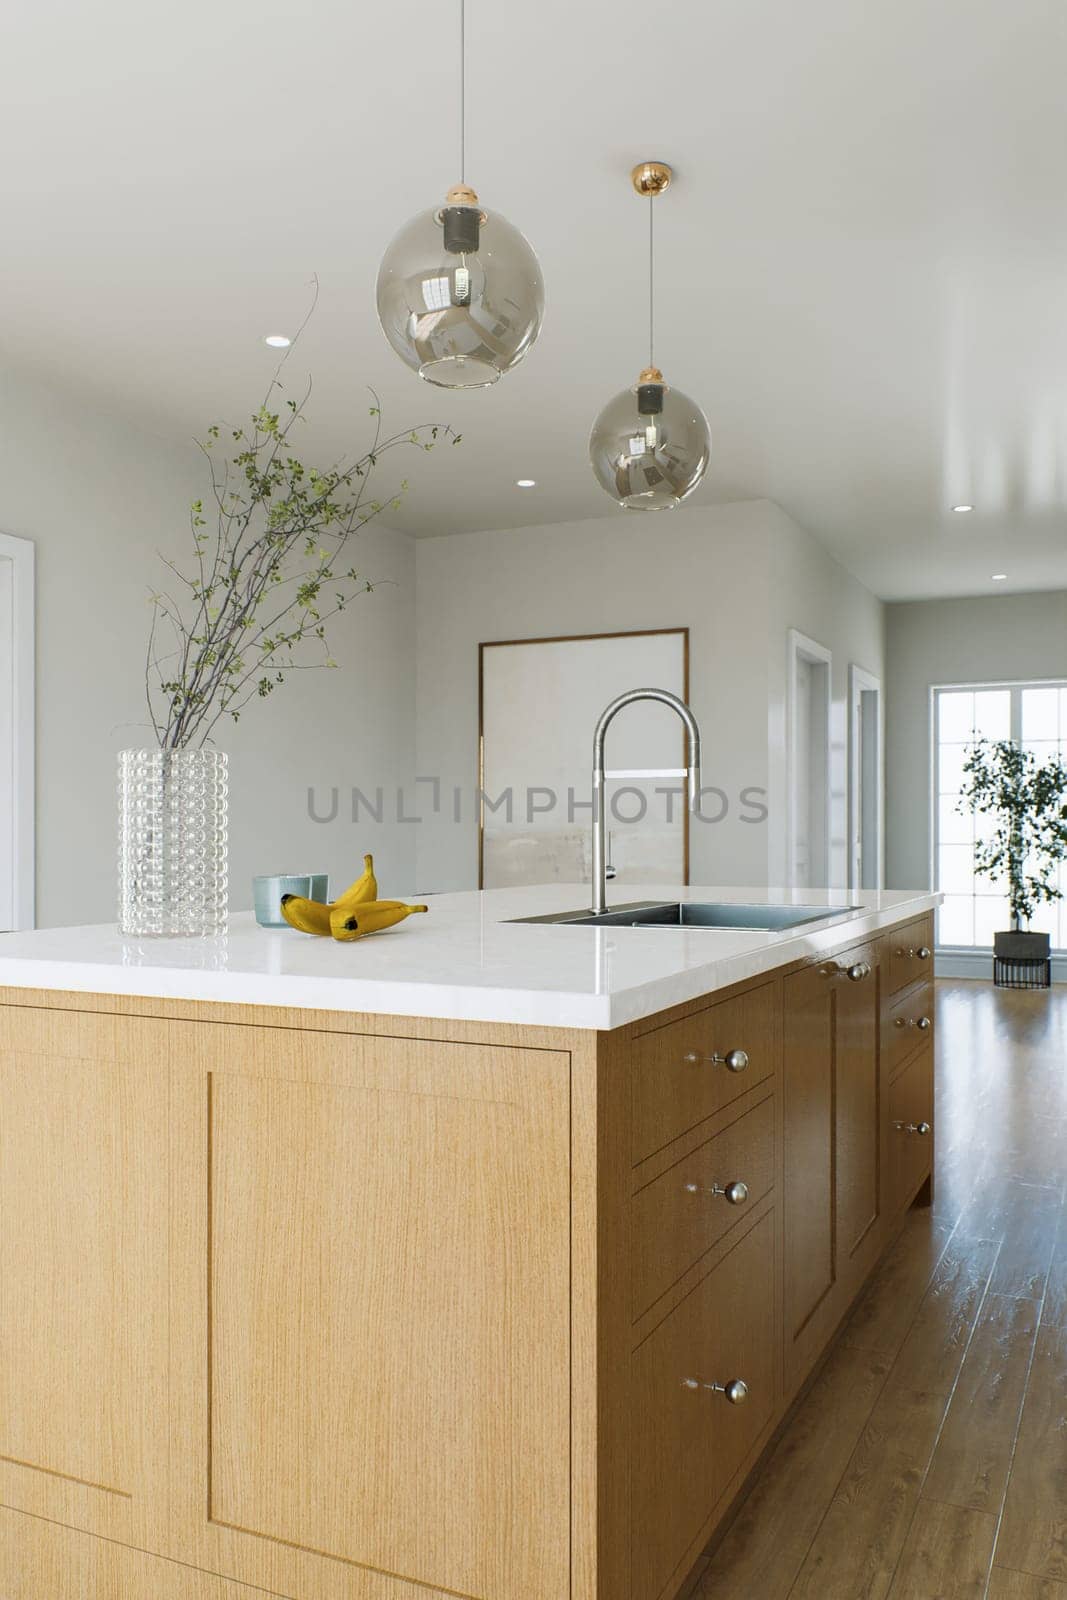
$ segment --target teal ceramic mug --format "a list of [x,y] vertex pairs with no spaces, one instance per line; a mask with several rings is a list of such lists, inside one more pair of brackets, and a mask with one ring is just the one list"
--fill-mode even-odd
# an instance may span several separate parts
[[258,876],[253,879],[253,896],[255,917],[260,926],[271,928],[287,926],[281,912],[281,900],[284,895],[290,894],[325,903],[329,898],[329,875],[324,873],[298,875],[268,875]]

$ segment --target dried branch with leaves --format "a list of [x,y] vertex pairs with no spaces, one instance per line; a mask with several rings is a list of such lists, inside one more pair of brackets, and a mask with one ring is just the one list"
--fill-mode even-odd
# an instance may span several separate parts
[[310,380],[300,400],[283,399],[282,362],[249,425],[226,430],[235,453],[220,466],[221,426],[213,425],[200,445],[210,466],[211,497],[191,504],[191,525],[195,554],[188,573],[166,561],[179,588],[152,594],[153,614],[146,662],[146,693],[153,727],[162,749],[195,748],[210,739],[220,718],[236,722],[251,698],[267,698],[291,671],[336,666],[327,644],[326,624],[374,584],[351,564],[349,545],[359,530],[387,509],[396,509],[407,487],[406,479],[384,496],[370,499],[370,483],[384,455],[403,446],[429,452],[440,442],[460,443],[460,436],[444,423],[425,423],[384,437],[380,406],[373,392],[374,439],[370,449],[351,466],[340,463],[324,471],[303,465],[289,442],[310,398]]

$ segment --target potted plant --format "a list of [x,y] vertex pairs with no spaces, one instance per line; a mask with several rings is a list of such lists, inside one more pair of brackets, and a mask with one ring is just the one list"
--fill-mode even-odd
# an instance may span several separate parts
[[994,971],[996,980],[1015,987],[1008,975],[1014,966],[1016,974],[1036,980],[1035,986],[1045,986],[1049,980],[1050,939],[1048,934],[1030,930],[1027,926],[1040,906],[1063,898],[1054,880],[1058,865],[1067,858],[1067,766],[1058,755],[1041,761],[1012,740],[979,740],[967,750],[958,810],[990,818],[990,830],[975,842],[974,857],[977,873],[1006,884],[1013,927],[994,935]]
[[[293,670],[336,666],[327,643],[327,624],[358,595],[371,592],[374,584],[351,563],[350,542],[367,523],[400,503],[406,481],[372,499],[369,487],[382,457],[402,445],[430,451],[439,440],[460,441],[449,426],[432,422],[384,436],[378,399],[372,393],[373,442],[360,459],[321,470],[304,465],[294,451],[293,431],[303,415],[311,384],[298,401],[283,398],[282,361],[261,404],[245,427],[211,427],[200,445],[210,468],[210,494],[191,503],[192,554],[186,570],[170,560],[167,588],[151,596],[153,611],[146,661],[146,694],[155,743],[151,749],[122,751],[119,766],[119,921],[121,932],[136,936],[208,934],[225,927],[227,911],[227,756],[213,746],[219,723],[237,722],[250,701],[269,697]],[[228,460],[219,461],[224,436],[230,445]]]

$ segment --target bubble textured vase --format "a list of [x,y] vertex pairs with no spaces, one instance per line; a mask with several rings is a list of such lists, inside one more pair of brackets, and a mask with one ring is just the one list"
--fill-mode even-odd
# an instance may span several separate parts
[[119,758],[119,929],[132,938],[210,936],[226,929],[228,907],[228,779],[226,755],[214,749],[164,750],[157,749],[121,751]]

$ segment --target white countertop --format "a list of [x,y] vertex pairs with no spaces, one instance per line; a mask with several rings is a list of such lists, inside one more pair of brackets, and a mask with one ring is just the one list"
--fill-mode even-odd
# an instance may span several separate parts
[[[250,913],[235,915],[226,936],[201,940],[128,940],[112,924],[0,934],[0,985],[58,990],[574,1028],[609,1029],[867,936],[899,920],[931,910],[941,896],[924,891],[887,891],[878,893],[613,886],[612,904],[658,899],[827,906],[828,921],[781,933],[672,928],[587,927],[513,924],[510,919],[581,908],[588,903],[588,886],[547,886],[426,896],[430,914],[409,919],[387,933],[350,943],[258,927]],[[861,909],[841,914],[850,903]]]

